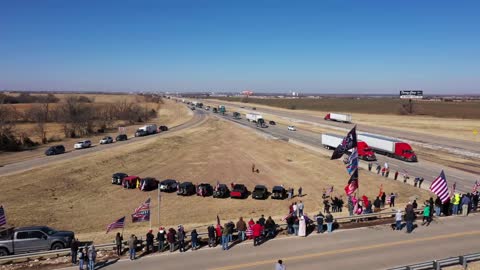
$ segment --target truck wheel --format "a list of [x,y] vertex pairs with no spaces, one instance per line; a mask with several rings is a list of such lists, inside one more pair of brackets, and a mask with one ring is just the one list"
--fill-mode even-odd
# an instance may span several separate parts
[[51,248],[53,250],[55,250],[64,249],[64,245],[62,243],[56,242],[58,243],[54,243]]
[[4,248],[0,248],[0,257],[4,256],[8,256],[9,255],[8,251]]

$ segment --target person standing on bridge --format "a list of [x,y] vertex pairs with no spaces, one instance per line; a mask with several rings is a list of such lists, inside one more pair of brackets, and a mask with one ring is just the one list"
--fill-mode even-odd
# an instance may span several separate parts
[[304,205],[302,201],[300,200],[299,204],[297,206],[298,211],[297,216],[303,216],[304,209]]
[[165,232],[164,227],[160,227],[158,232],[157,235],[156,239],[158,242],[158,252],[162,252],[163,251],[164,245],[166,238],[166,230]]
[[83,248],[80,248],[79,251],[78,255],[79,265],[79,270],[83,270],[84,268],[85,255],[83,251]]
[[452,209],[452,215],[458,215],[460,200],[460,195],[458,194],[454,194],[452,197],[453,208]]
[[390,208],[393,207],[395,207],[395,196],[393,192],[390,194],[390,202],[389,204]]
[[154,236],[151,229],[150,229],[146,235],[146,254],[149,254],[151,251],[153,254],[154,250]]
[[77,253],[79,248],[79,244],[78,240],[74,239],[73,239],[71,243],[70,250],[71,248],[71,261],[74,266],[77,262]]
[[467,217],[470,210],[471,201],[470,198],[470,194],[466,194],[462,199],[462,215]]
[[90,270],[94,270],[95,268],[95,262],[97,254],[96,250],[94,245],[92,244],[90,248],[89,247],[88,256],[89,261],[88,268]]
[[422,226],[426,224],[428,226],[430,223],[431,222],[430,217],[430,206],[428,202],[425,202],[425,205],[423,211],[423,215]]
[[247,228],[247,226],[244,220],[243,221],[243,217],[240,217],[239,221],[236,224],[236,228],[238,232],[238,239],[241,241],[245,241],[245,236]]
[[421,188],[422,182],[423,184],[424,178],[422,177],[419,178],[418,187]]
[[386,199],[386,193],[384,192],[382,192],[381,199],[381,206],[382,208],[385,207]]
[[259,221],[258,220],[254,226],[253,224],[253,230],[254,246],[256,246],[260,244],[261,236],[263,229],[263,228]]
[[396,226],[396,230],[401,230],[402,228],[402,213],[400,209],[398,209],[396,214],[395,215]]
[[328,233],[331,233],[333,229],[333,224],[334,220],[333,216],[330,212],[329,210],[326,215],[325,220],[327,224],[327,229]]
[[376,168],[377,174],[380,174],[381,169],[381,165],[379,164],[377,164]]
[[369,162],[368,165],[368,170],[371,171],[373,165],[372,162]]
[[284,265],[282,260],[278,260],[278,261],[275,265],[275,270],[286,270],[286,269],[285,265]]
[[322,212],[318,212],[320,213],[316,216],[315,217],[317,224],[317,233],[323,233],[323,228],[324,218],[324,214],[323,216]]

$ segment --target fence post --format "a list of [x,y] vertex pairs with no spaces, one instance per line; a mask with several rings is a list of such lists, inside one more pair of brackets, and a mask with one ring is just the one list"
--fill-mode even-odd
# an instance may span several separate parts
[[467,261],[465,257],[463,256],[459,256],[459,261],[463,268],[463,269],[467,269]]
[[441,270],[440,265],[440,263],[438,261],[434,260],[433,263],[433,269],[436,270]]

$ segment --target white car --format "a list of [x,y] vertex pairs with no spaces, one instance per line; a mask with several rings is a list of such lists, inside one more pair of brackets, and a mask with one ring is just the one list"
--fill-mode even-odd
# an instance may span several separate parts
[[109,136],[107,136],[100,140],[100,144],[106,144],[113,143],[113,138]]
[[296,131],[296,130],[295,126],[289,126],[286,128],[290,131]]
[[89,140],[83,140],[85,141],[80,141],[74,144],[74,149],[81,149],[91,147],[91,141]]

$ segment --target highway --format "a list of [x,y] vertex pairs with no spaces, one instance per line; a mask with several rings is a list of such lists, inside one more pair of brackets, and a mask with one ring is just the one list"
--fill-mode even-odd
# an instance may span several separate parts
[[51,156],[41,156],[19,162],[9,164],[0,167],[0,176],[4,176],[21,172],[48,165],[52,163],[83,156],[89,154],[95,153],[99,151],[104,151],[127,145],[133,143],[145,140],[150,140],[163,135],[172,133],[199,125],[207,118],[205,112],[199,110],[194,113],[192,119],[182,124],[173,127],[169,127],[169,131],[163,132],[153,135],[141,137],[130,137],[128,141],[116,142],[111,144],[99,145],[94,145],[90,148],[78,150],[69,151],[64,154]]
[[[376,163],[383,165],[386,161],[391,169],[390,174],[391,179],[395,171],[398,170],[400,174],[397,181],[403,181],[401,173],[407,173],[410,177],[409,181],[412,183],[414,177],[423,177],[425,180],[421,187],[427,189],[431,183],[440,173],[444,169],[448,182],[452,185],[456,182],[456,190],[462,192],[471,192],[474,182],[478,179],[477,175],[457,169],[451,168],[432,162],[420,159],[419,162],[407,162],[393,158],[387,157],[376,153],[377,160]],[[305,130],[288,131],[286,126],[281,124],[273,125],[269,125],[268,128],[260,128],[246,120],[244,114],[241,119],[233,119],[231,112],[224,115],[216,114],[215,115],[222,118],[273,136],[286,141],[296,141],[301,143],[318,149],[323,148],[321,140],[321,134]],[[327,155],[331,155],[332,151],[325,150],[321,152]],[[365,168],[367,162],[361,161]]]
[[[373,126],[369,125],[341,123],[332,121],[326,121],[321,117],[293,111],[289,111],[273,108],[267,108],[263,107],[256,107],[256,112],[261,113],[267,113],[290,120],[293,122],[298,121],[310,122],[321,126],[341,128],[349,131],[355,125],[357,125],[357,130],[370,133],[379,134],[386,136],[398,138],[422,145],[422,146],[434,148],[437,147],[450,152],[464,154],[469,154],[469,156],[480,157],[480,144],[477,142],[468,141],[418,133],[410,131],[403,131],[382,127]],[[214,105],[227,104],[230,110],[234,109],[235,110],[241,109],[239,105],[233,103],[207,100],[203,101]],[[249,104],[243,109],[249,109],[256,104]]]
[[[473,216],[467,217],[447,217],[439,220],[435,219],[430,226],[420,226],[411,234],[407,234],[403,231],[392,231],[389,226],[382,226],[336,231],[330,234],[312,234],[307,237],[284,237],[270,240],[255,248],[250,240],[236,245],[227,251],[222,251],[220,247],[214,248],[205,247],[196,251],[189,250],[184,253],[165,253],[146,256],[134,261],[123,259],[101,268],[111,270],[139,269],[146,270],[160,269],[164,270],[175,269],[199,269],[222,270],[248,269],[269,270],[274,269],[274,264],[278,259],[282,259],[289,270],[332,269],[336,270],[345,269],[382,269],[472,253],[479,252],[478,239],[480,235],[480,216]],[[72,267],[64,269],[78,269]]]

